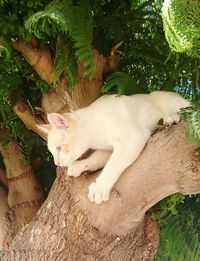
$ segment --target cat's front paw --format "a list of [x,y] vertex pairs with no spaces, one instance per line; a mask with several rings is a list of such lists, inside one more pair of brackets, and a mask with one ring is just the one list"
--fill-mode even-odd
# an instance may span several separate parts
[[89,167],[87,165],[80,161],[75,161],[70,165],[68,166],[68,170],[67,172],[69,176],[77,177],[81,175],[81,173],[85,172],[83,171],[88,171],[89,169]]
[[110,189],[106,188],[104,185],[99,182],[96,182],[92,183],[89,187],[89,192],[88,196],[89,200],[96,203],[97,204],[99,204],[103,202],[104,201],[108,201],[109,199]]
[[163,120],[164,124],[168,125],[172,125],[174,123],[178,123],[180,120],[180,115],[176,113],[175,114],[169,115],[164,117]]

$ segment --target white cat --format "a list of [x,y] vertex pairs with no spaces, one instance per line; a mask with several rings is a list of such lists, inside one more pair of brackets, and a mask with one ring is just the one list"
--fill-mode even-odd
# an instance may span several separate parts
[[[69,113],[61,115],[56,113],[52,113],[48,114],[48,120],[50,124],[37,126],[48,134],[48,147],[54,158],[54,161],[57,166],[68,167],[68,175],[78,177],[83,171],[94,171],[103,168],[102,172],[95,182],[90,185],[88,198],[98,204],[109,199],[110,192],[113,186],[125,169],[138,158],[159,120],[162,118],[165,124],[171,124],[180,120],[179,112],[180,108],[189,107],[190,103],[179,95],[174,93],[168,92],[156,91],[149,94],[140,94],[129,96],[106,95],[101,97],[88,107]],[[78,160],[81,155],[89,149],[92,149],[96,151],[86,159]]]

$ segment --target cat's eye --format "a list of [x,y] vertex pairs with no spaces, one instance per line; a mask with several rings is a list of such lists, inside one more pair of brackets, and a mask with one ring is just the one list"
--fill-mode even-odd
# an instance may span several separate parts
[[61,150],[61,146],[57,146],[56,149],[59,153]]

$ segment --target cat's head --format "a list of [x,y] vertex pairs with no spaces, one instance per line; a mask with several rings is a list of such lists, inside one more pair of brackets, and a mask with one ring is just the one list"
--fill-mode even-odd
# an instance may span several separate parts
[[55,113],[50,113],[47,117],[50,124],[41,125],[37,127],[48,135],[48,148],[52,154],[54,159],[54,163],[58,166],[65,167],[69,166],[72,162],[78,159],[83,153],[83,148],[81,142],[77,121],[73,115],[68,114],[62,115]]

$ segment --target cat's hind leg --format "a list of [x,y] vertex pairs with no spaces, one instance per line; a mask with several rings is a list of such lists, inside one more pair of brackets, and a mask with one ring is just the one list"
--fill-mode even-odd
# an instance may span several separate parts
[[111,153],[110,151],[102,150],[96,150],[87,158],[86,159],[74,161],[68,168],[68,170],[67,172],[69,176],[79,177],[81,174],[82,173],[86,171],[95,171],[104,167],[106,163],[109,158]]

